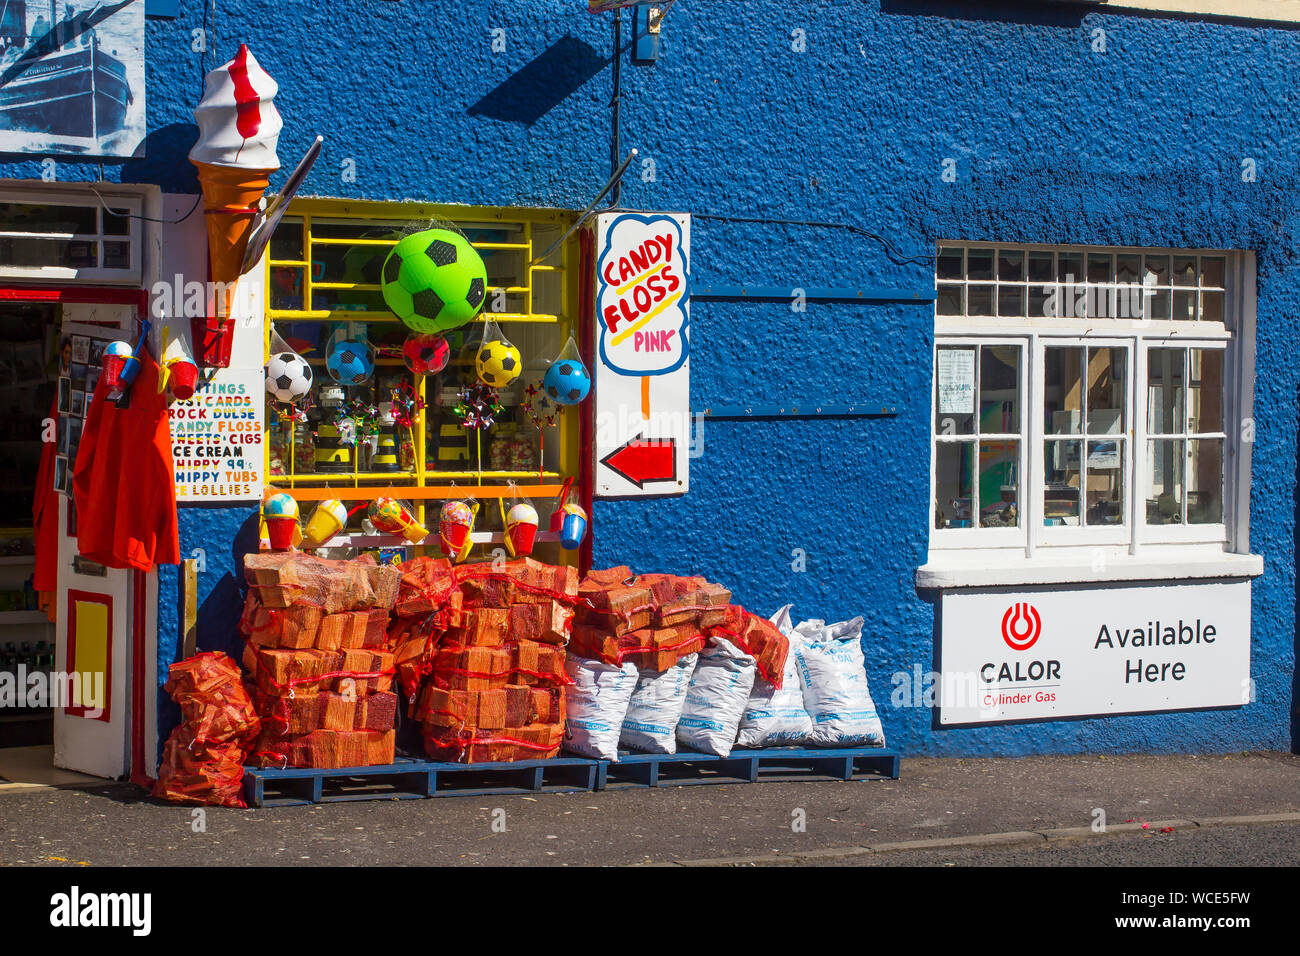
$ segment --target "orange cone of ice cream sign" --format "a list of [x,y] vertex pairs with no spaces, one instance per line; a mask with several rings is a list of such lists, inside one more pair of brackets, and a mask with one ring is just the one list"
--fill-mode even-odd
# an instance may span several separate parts
[[232,294],[216,294],[212,315],[195,321],[194,341],[205,366],[228,367],[234,326],[231,314],[234,284],[239,278],[252,227],[272,172],[281,166],[276,151],[282,120],[273,102],[279,86],[261,67],[246,45],[241,45],[234,59],[206,75],[202,100],[194,111],[201,135],[188,157],[197,168],[202,189],[209,248],[210,278],[217,290],[227,289]]

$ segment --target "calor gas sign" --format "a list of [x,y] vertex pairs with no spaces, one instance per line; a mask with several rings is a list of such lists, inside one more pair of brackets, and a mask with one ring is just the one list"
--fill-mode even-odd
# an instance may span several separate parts
[[1163,584],[1041,589],[1034,591],[966,589],[945,592],[941,607],[939,724],[955,725],[1236,706],[1250,702],[1250,583],[1244,580],[1167,585]]

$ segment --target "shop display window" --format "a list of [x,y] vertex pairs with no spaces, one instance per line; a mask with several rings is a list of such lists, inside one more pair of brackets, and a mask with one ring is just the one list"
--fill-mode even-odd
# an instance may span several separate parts
[[[542,261],[536,261],[570,226],[569,214],[544,210],[463,208],[311,200],[295,202],[270,242],[267,281],[267,357],[283,341],[312,367],[312,386],[308,398],[291,407],[267,395],[268,483],[299,498],[304,514],[320,498],[337,497],[350,503],[384,495],[409,500],[419,519],[435,522],[443,500],[472,497],[481,502],[475,540],[502,532],[499,503],[517,494],[533,502],[544,530],[565,479],[577,479],[578,408],[554,409],[553,426],[528,413],[529,393],[576,329],[576,287],[572,279],[574,251],[567,244]],[[488,273],[484,310],[471,323],[444,334],[451,354],[445,369],[437,375],[413,374],[402,355],[410,330],[386,306],[381,290],[383,264],[394,245],[406,233],[441,224],[461,232],[482,256]],[[464,388],[476,382],[475,359],[489,321],[519,350],[524,371],[497,393],[501,410],[487,429],[469,429],[456,409]],[[327,361],[331,344],[341,338],[366,340],[374,370],[362,384],[343,384],[332,377]],[[537,556],[558,561],[561,555],[548,553],[542,543]],[[359,517],[347,529],[356,533]]]
[[1127,546],[1176,542],[1220,548],[1227,540],[1229,481],[1224,462],[1231,458],[1229,369],[1240,328],[1232,313],[1231,257],[1222,252],[941,243],[936,258],[936,334],[933,439],[932,548]]

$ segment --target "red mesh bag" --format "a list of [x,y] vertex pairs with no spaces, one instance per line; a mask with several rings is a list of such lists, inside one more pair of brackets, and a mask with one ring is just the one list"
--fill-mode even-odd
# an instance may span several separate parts
[[786,661],[790,650],[789,641],[771,622],[749,612],[737,605],[731,605],[724,623],[706,630],[708,637],[721,637],[730,641],[743,651],[755,658],[758,675],[774,687],[780,690]]
[[260,730],[260,719],[243,684],[238,666],[227,655],[210,651],[173,664],[164,688],[181,708],[182,721],[166,742],[153,793],[160,798],[182,802],[240,807],[246,806],[240,796],[244,757]]
[[163,756],[153,791],[156,797],[175,802],[246,808],[241,795],[245,750],[241,745],[196,741],[178,729],[164,744]]

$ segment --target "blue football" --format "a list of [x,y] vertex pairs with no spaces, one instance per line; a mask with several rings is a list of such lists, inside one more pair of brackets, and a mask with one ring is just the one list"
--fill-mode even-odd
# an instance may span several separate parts
[[543,378],[543,387],[549,397],[559,405],[572,405],[581,402],[589,393],[591,386],[591,377],[581,361],[570,359],[560,359],[551,365]]
[[332,378],[344,385],[359,385],[369,380],[374,372],[374,361],[369,343],[363,340],[348,340],[344,339],[336,342],[330,347],[327,358],[327,368]]

